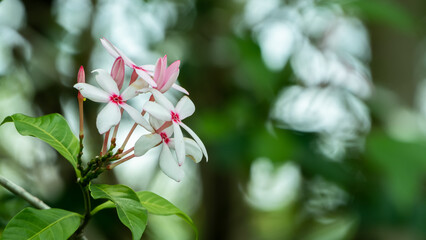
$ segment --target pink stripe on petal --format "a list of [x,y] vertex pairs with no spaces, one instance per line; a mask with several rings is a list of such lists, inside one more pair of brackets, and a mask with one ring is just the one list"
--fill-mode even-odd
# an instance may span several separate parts
[[143,70],[138,68],[134,68],[134,69],[139,76],[149,84],[153,87],[157,87],[157,85],[151,77]]
[[148,73],[149,74],[153,76],[154,75],[155,67],[157,66],[150,64],[146,64],[148,65],[143,65],[139,66],[141,67],[147,71]]

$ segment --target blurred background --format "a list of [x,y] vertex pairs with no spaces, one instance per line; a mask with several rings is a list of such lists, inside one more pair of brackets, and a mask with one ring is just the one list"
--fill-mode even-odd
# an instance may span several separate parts
[[[201,137],[211,158],[198,164],[186,160],[184,180],[178,184],[159,171],[155,149],[143,157],[134,159],[101,176],[97,181],[112,184],[127,184],[137,191],[150,190],[168,199],[193,218],[203,240],[270,240],[293,239],[315,240],[364,239],[414,240],[426,238],[426,38],[425,32],[426,2],[422,0],[151,0],[91,0],[2,0],[0,4],[0,119],[15,113],[37,116],[57,112],[64,115],[76,135],[78,131],[77,91],[72,87],[76,82],[78,67],[85,66],[87,82],[93,83],[92,69],[110,69],[114,60],[102,47],[98,38],[106,37],[138,64],[154,64],[157,58],[167,54],[170,62],[181,59],[180,84],[189,91],[197,109],[194,115],[184,121]],[[83,201],[72,167],[48,145],[34,138],[20,136],[11,123],[0,127],[0,175],[9,178],[54,207],[83,212]],[[190,226],[178,217],[151,216],[143,239],[152,240],[174,239],[178,240],[195,239]],[[102,211],[92,219],[86,231],[88,239],[131,239],[130,231],[120,224],[114,209]],[[94,124],[101,104],[85,101],[85,161],[99,153],[102,140]],[[0,233],[11,217],[29,204],[0,187]],[[132,124],[126,113],[119,130],[118,144],[122,142]],[[144,97],[133,99],[130,104],[141,109]],[[130,139],[133,144],[144,131],[140,130]],[[180,94],[171,92],[170,99],[180,99]]]

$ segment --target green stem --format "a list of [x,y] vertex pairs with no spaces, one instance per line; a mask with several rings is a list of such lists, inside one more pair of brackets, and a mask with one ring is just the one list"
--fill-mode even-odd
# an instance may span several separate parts
[[83,194],[84,203],[85,209],[85,214],[83,220],[80,225],[78,229],[76,231],[72,236],[71,239],[81,239],[85,237],[81,235],[84,229],[88,223],[91,217],[91,208],[90,195],[89,190],[87,185],[85,186],[79,183],[80,188]]

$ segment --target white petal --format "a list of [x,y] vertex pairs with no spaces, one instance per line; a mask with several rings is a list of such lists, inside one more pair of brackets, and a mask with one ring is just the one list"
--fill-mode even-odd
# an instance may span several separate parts
[[163,130],[163,133],[164,131],[169,138],[170,138],[174,132],[173,125],[170,126]]
[[157,85],[148,73],[143,70],[138,68],[134,68],[134,69],[139,76],[149,84],[153,87],[156,87]]
[[101,111],[97,116],[96,125],[100,134],[102,134],[106,132],[112,128],[114,126],[118,124],[121,118],[121,113],[120,109],[117,104],[113,103],[114,102],[109,102]]
[[186,156],[190,157],[195,163],[199,163],[201,161],[203,154],[200,148],[196,142],[192,139],[186,138],[184,138],[185,146]]
[[117,51],[123,59],[126,66],[127,65],[129,67],[133,68],[134,65],[135,67],[135,63],[129,58],[124,54],[117,48],[116,49]]
[[149,122],[154,129],[156,130],[160,128],[164,123],[165,121],[160,120],[156,118],[150,114],[149,117]]
[[124,61],[125,64],[130,67],[133,68],[133,66],[135,66],[134,62],[127,57],[127,56],[123,54],[121,50],[119,49],[105,38],[101,38],[100,40],[102,44],[109,53],[115,58],[121,56]]
[[183,178],[184,174],[183,170],[178,164],[174,158],[169,148],[166,144],[162,144],[162,150],[160,154],[159,163],[161,170],[169,177],[173,179],[178,182],[180,182]]
[[74,85],[74,88],[78,89],[83,96],[84,97],[89,99],[95,102],[103,102],[105,103],[110,101],[110,97],[108,93],[100,89],[89,84],[83,83],[78,83]]
[[189,95],[189,92],[184,88],[179,85],[178,86],[175,82],[172,86],[172,88],[173,88],[187,95]]
[[170,89],[170,87],[174,84],[175,84],[176,81],[179,74],[179,70],[177,70],[177,72],[172,73],[172,74],[169,79],[166,79],[166,81],[164,85],[162,86],[161,91],[161,92],[165,92]]
[[185,148],[182,131],[181,132],[180,126],[176,123],[173,122],[174,138],[175,149],[179,165],[182,165],[185,159]]
[[111,43],[105,38],[102,38],[100,39],[101,43],[104,47],[109,53],[109,54],[115,58],[119,57],[119,53],[116,50],[115,46]]
[[194,139],[201,149],[206,158],[206,161],[208,161],[208,157],[206,149],[200,138],[195,134],[196,133],[186,125],[184,123],[180,122],[179,125],[185,129],[192,137]]
[[154,147],[161,143],[162,139],[160,135],[156,134],[149,134],[145,135],[142,135],[136,142],[134,148],[134,154],[137,156],[141,156]]
[[[201,161],[203,154],[200,148],[197,143],[193,140],[189,138],[185,138],[184,136],[185,152],[186,156],[191,158],[195,163],[199,163]],[[168,143],[169,147],[175,149],[175,141],[172,137]]]
[[100,87],[104,89],[107,93],[119,95],[119,90],[117,84],[108,72],[103,69],[95,69],[97,70],[93,70],[92,73],[97,73],[95,77],[96,80]]
[[145,103],[143,109],[150,114],[156,118],[160,120],[166,121],[170,121],[171,119],[171,115],[169,111],[159,104],[154,102],[149,101]]
[[154,75],[155,65],[149,64],[145,65],[143,65],[139,66],[146,70],[149,72],[147,73],[153,76]]
[[139,90],[149,86],[148,85],[146,82],[139,78],[140,79],[138,79],[125,89],[121,95],[121,96],[124,102],[136,96],[139,95],[138,89]]
[[130,116],[135,122],[143,127],[147,130],[151,132],[153,132],[153,130],[149,123],[148,122],[141,114],[142,113],[129,105],[125,103],[124,103],[120,105]]
[[182,120],[192,115],[195,111],[195,106],[193,102],[186,96],[185,96],[180,99],[175,108],[177,113],[179,114],[180,120]]
[[169,111],[174,111],[175,109],[173,105],[162,93],[155,89],[149,89],[153,95],[155,99],[155,103],[156,102],[163,106],[163,107]]

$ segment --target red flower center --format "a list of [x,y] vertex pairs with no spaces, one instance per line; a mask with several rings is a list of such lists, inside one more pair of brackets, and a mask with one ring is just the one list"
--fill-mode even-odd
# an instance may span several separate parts
[[181,122],[180,121],[180,119],[179,114],[172,111],[171,112],[171,120],[177,123]]
[[122,104],[123,102],[122,97],[115,94],[114,94],[110,96],[110,100],[113,102],[117,104]]
[[164,143],[165,142],[167,145],[170,141],[170,140],[165,132],[161,132],[160,135]]

